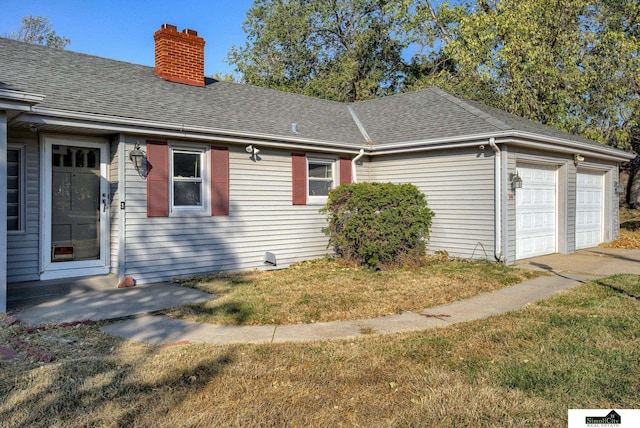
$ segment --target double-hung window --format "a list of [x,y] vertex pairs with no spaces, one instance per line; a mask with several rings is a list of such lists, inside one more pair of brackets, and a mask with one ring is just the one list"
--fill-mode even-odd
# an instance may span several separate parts
[[24,193],[23,184],[24,175],[23,170],[23,149],[12,147],[10,146],[7,151],[7,231],[18,231],[23,230]]
[[204,211],[207,209],[205,192],[206,192],[205,149],[172,148],[170,160],[171,164],[170,172],[171,186],[171,202],[172,212],[178,212],[183,210],[192,211],[200,210]]
[[308,182],[307,186],[308,192],[308,198],[310,202],[317,201],[321,202],[325,201],[330,191],[333,189],[335,181],[335,160],[316,158],[308,158]]

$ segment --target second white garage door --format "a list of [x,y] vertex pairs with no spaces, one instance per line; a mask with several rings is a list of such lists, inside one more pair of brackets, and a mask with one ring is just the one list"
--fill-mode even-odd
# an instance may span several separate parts
[[516,190],[516,259],[520,259],[554,253],[556,252],[556,225],[557,219],[556,186],[556,166],[517,164],[517,171],[522,180],[522,188]]
[[603,228],[603,193],[604,176],[602,172],[581,170],[577,172],[576,181],[576,231],[575,235],[576,243],[576,249],[589,248],[597,246],[602,242]]

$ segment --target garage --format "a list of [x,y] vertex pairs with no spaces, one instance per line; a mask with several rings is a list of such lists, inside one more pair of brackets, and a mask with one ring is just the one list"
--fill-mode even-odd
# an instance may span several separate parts
[[603,234],[604,178],[604,174],[599,171],[578,170],[576,177],[576,216],[575,233],[576,249],[591,248],[599,245],[602,241]]
[[521,259],[555,253],[557,238],[557,199],[556,195],[557,181],[557,167],[549,165],[518,164],[516,170],[522,181],[522,187],[516,190],[516,259]]

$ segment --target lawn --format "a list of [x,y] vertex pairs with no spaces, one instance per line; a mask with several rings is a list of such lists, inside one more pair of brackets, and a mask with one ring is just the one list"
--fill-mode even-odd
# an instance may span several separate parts
[[485,261],[451,260],[446,257],[430,257],[424,267],[382,271],[375,271],[325,259],[300,263],[282,270],[235,273],[222,273],[206,277],[182,281],[183,285],[198,288],[221,297],[207,302],[182,306],[163,312],[167,316],[201,322],[240,325],[291,324],[363,319],[411,311],[419,311],[426,308],[451,302],[512,285],[534,277],[540,274]]
[[119,340],[102,334],[97,326],[78,326],[32,332],[0,322],[0,345],[17,340],[58,356],[54,363],[41,363],[22,350],[15,361],[0,361],[0,420],[3,426],[53,427],[70,426],[393,426],[469,426],[480,427],[505,426],[565,426],[568,408],[640,408],[640,275],[620,275],[583,284],[568,291],[515,312],[470,323],[406,334],[372,335],[360,339],[296,344],[246,345],[221,346],[201,345],[155,347]]

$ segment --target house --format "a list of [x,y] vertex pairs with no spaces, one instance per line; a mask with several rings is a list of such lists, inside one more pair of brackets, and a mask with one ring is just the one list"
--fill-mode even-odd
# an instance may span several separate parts
[[329,190],[339,184],[358,181],[410,182],[422,189],[435,215],[428,250],[446,250],[451,256],[498,260],[511,265],[515,260],[550,253],[568,253],[615,239],[618,233],[618,165],[633,155],[434,89],[430,89],[351,104],[346,104],[205,78],[204,73],[204,40],[193,30],[180,31],[166,23],[154,34],[157,65],[153,68],[0,38],[0,189],[0,207],[0,245],[8,251],[0,253],[0,312],[6,311],[7,283],[116,273],[120,282],[150,283],[221,270],[270,269],[327,254],[326,217],[319,213]]

